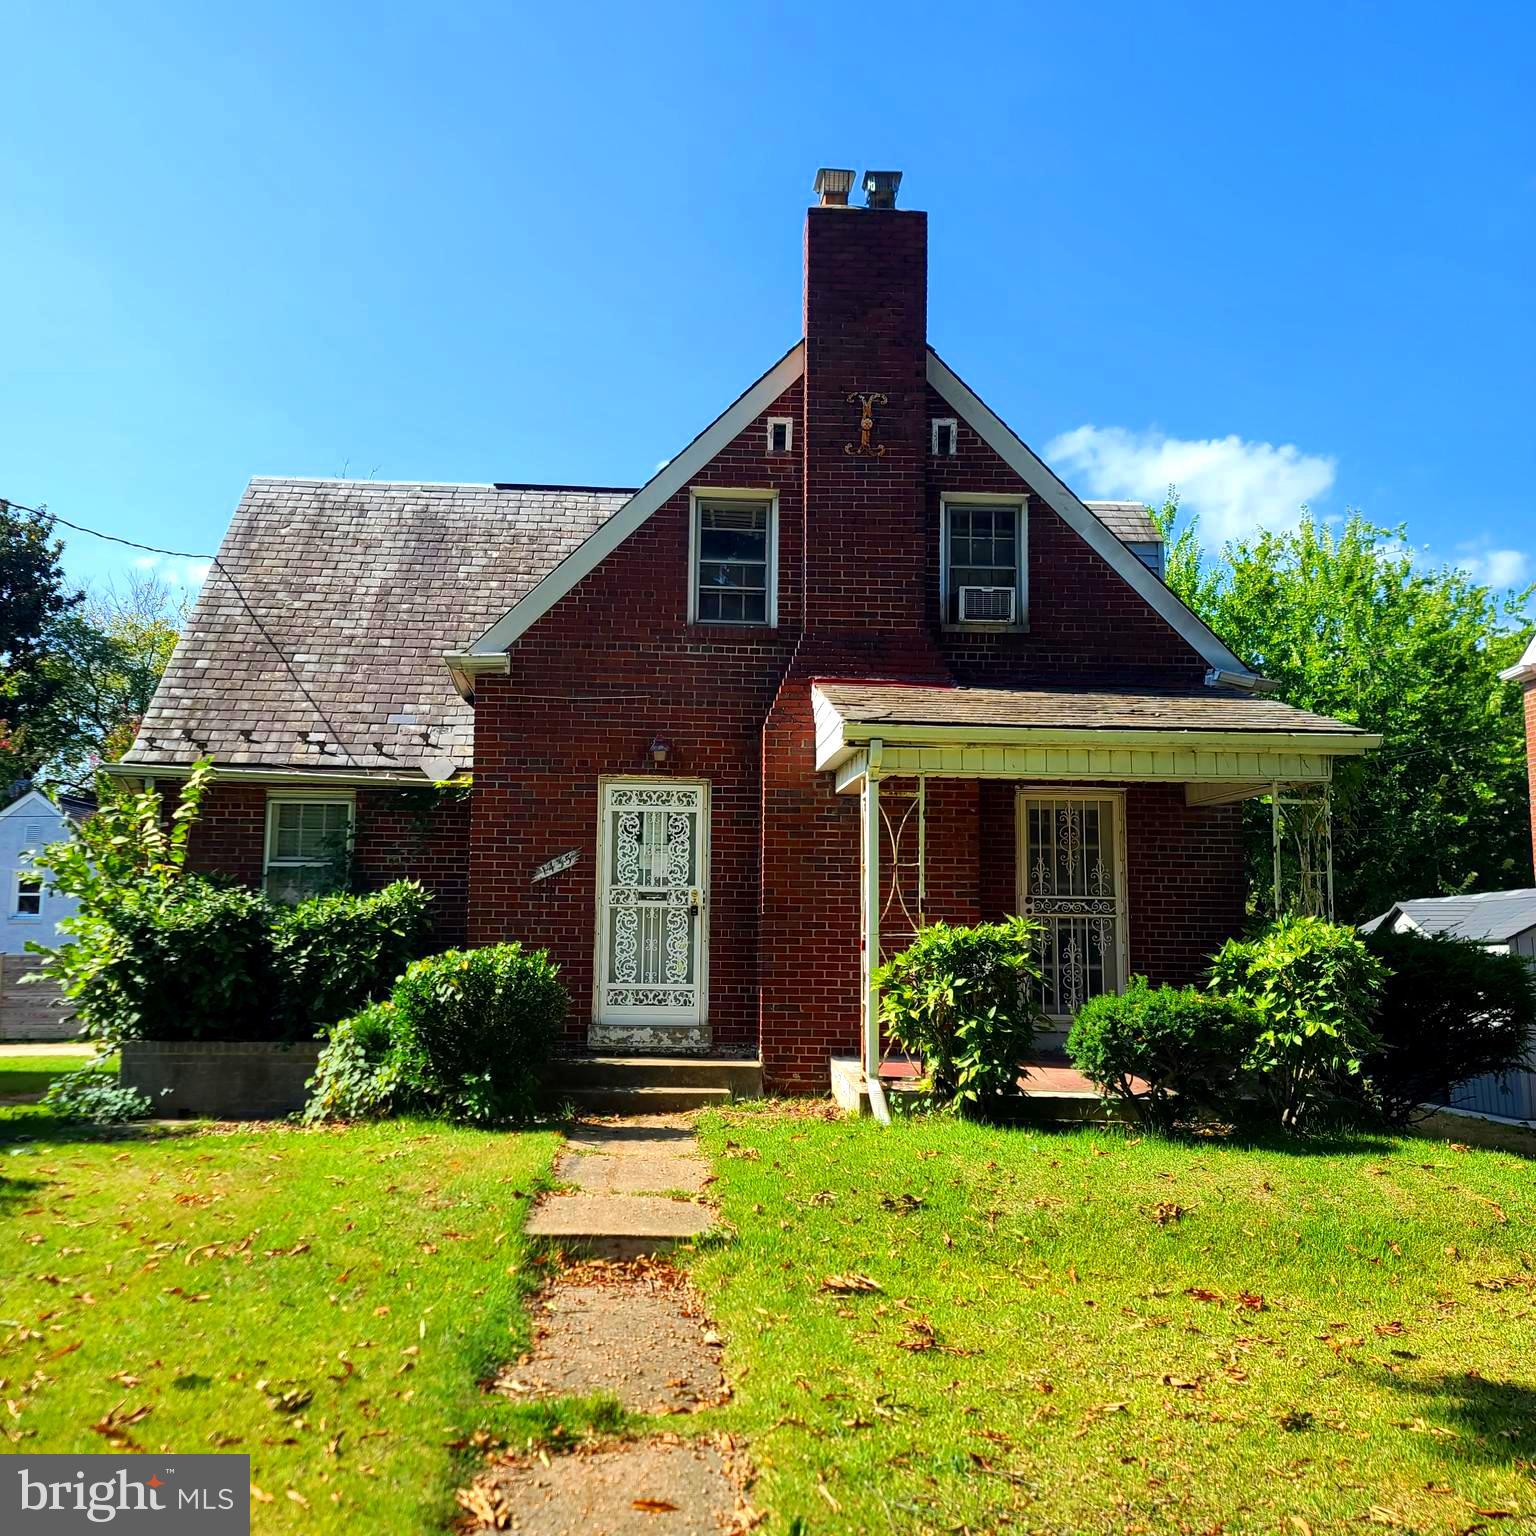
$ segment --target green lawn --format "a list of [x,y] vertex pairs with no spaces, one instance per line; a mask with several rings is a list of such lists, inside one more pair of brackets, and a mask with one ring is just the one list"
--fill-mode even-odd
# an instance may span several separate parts
[[[0,1055],[0,1098],[42,1093],[56,1076],[75,1070],[87,1064],[92,1058],[83,1054],[65,1055],[30,1054],[26,1055]],[[110,1065],[115,1068],[116,1063],[114,1058]]]
[[[1371,1528],[1438,1533],[1536,1529],[1536,1162],[1405,1137],[1282,1149],[1162,1142],[1109,1131],[1029,1132],[918,1118],[893,1128],[769,1112],[710,1116],[703,1134],[720,1176],[714,1190],[736,1235],[694,1265],[724,1333],[737,1397],[714,1421],[746,1434],[761,1478],[754,1502],[774,1512],[765,1530],[828,1532],[1281,1532],[1294,1536]],[[831,1276],[867,1277],[879,1291],[828,1290]]]
[[530,1279],[521,1226],[530,1194],[545,1182],[556,1139],[551,1133],[493,1134],[403,1122],[330,1131],[197,1129],[101,1136],[61,1127],[38,1109],[0,1109],[0,1425],[13,1451],[232,1450],[251,1454],[256,1531],[433,1531],[453,1517],[453,1493],[475,1458],[456,1444],[478,1431],[524,1437],[530,1415],[480,1391],[478,1380],[525,1344],[522,1298]]

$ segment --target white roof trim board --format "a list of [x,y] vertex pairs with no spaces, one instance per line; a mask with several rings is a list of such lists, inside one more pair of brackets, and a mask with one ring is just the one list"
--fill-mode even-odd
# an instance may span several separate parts
[[1232,652],[1028,447],[930,348],[927,369],[928,381],[1000,457],[1142,597],[1216,671],[1247,679],[1255,676],[1251,668]]
[[1501,680],[1521,683],[1536,681],[1536,637],[1533,638],[1517,665],[1500,672]]
[[705,467],[803,375],[804,343],[798,343],[694,440],[474,642],[467,655],[493,655],[506,650],[667,501],[690,485],[695,475]]

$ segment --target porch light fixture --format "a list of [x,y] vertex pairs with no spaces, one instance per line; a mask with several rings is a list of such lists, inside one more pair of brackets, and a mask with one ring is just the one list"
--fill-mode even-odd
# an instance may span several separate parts
[[820,206],[847,206],[855,172],[849,169],[820,168],[816,174],[814,190],[818,195]]
[[657,737],[650,743],[649,752],[653,765],[659,768],[666,765],[671,749],[670,743],[664,739]]
[[867,171],[863,177],[862,188],[866,195],[866,206],[871,209],[895,209],[897,196],[902,177],[902,171]]

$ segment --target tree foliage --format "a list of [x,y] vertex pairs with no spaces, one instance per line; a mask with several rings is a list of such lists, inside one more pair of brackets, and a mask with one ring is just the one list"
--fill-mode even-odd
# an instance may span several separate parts
[[[1201,550],[1196,519],[1181,519],[1175,494],[1156,515],[1167,539],[1167,584],[1240,655],[1277,684],[1283,701],[1352,722],[1385,737],[1381,750],[1337,764],[1333,796],[1335,894],[1339,918],[1359,921],[1403,898],[1525,885],[1530,880],[1529,814],[1520,690],[1497,675],[1515,662],[1529,637],[1531,589],[1499,595],[1457,567],[1425,565],[1405,542],[1404,530],[1377,526],[1356,513],[1332,528],[1305,510],[1297,528],[1234,540],[1213,560]],[[1266,805],[1249,807],[1251,883],[1262,908],[1268,899],[1269,817]]]

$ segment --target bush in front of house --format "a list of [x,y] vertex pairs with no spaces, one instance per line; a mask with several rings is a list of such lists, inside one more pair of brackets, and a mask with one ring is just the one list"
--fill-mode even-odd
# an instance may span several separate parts
[[1017,916],[1000,922],[958,928],[939,921],[922,930],[908,947],[875,972],[874,980],[881,990],[882,1022],[897,1048],[922,1056],[933,1095],[940,1104],[963,1111],[980,1111],[1017,1092],[1018,1077],[1044,1018],[1039,1002],[1041,973],[1036,947],[1038,926]]
[[1210,987],[1214,991],[1251,1007],[1258,1014],[1258,1030],[1245,1062],[1251,1088],[1287,1130],[1302,1129],[1328,1106],[1343,1107],[1358,1091],[1363,1064],[1380,1045],[1372,1027],[1386,976],[1386,966],[1368,950],[1355,929],[1313,917],[1288,917],[1275,922],[1253,939],[1228,941],[1212,960]]
[[282,1009],[288,1032],[307,1039],[319,1028],[349,1017],[367,1003],[387,996],[396,980],[428,947],[430,894],[416,881],[400,880],[372,894],[325,894],[276,911],[271,938],[273,962],[280,981]]
[[1240,1100],[1243,1069],[1260,1029],[1257,1012],[1243,1001],[1188,987],[1151,986],[1145,977],[1136,976],[1122,994],[1103,994],[1088,1000],[1074,1019],[1066,1043],[1066,1052],[1078,1070],[1154,1130],[1165,1132],[1202,1114],[1229,1114]]
[[526,1119],[537,1109],[541,1071],[549,1058],[570,1001],[547,952],[509,943],[475,950],[452,950],[413,962],[396,983],[388,1002],[366,1009],[330,1030],[305,1116],[309,1121],[415,1111],[476,1124]]
[[61,1120],[102,1125],[116,1125],[148,1117],[154,1109],[149,1097],[137,1089],[121,1084],[116,1073],[93,1063],[59,1075],[50,1083],[41,1100],[42,1106]]
[[1491,952],[1474,943],[1442,936],[1377,931],[1365,939],[1367,949],[1389,969],[1374,1027],[1380,1044],[1363,1058],[1369,1103],[1390,1123],[1403,1124],[1431,1111],[1420,1107],[1440,1100],[1450,1087],[1483,1075],[1528,1069],[1536,1028],[1536,974],[1521,956]]

